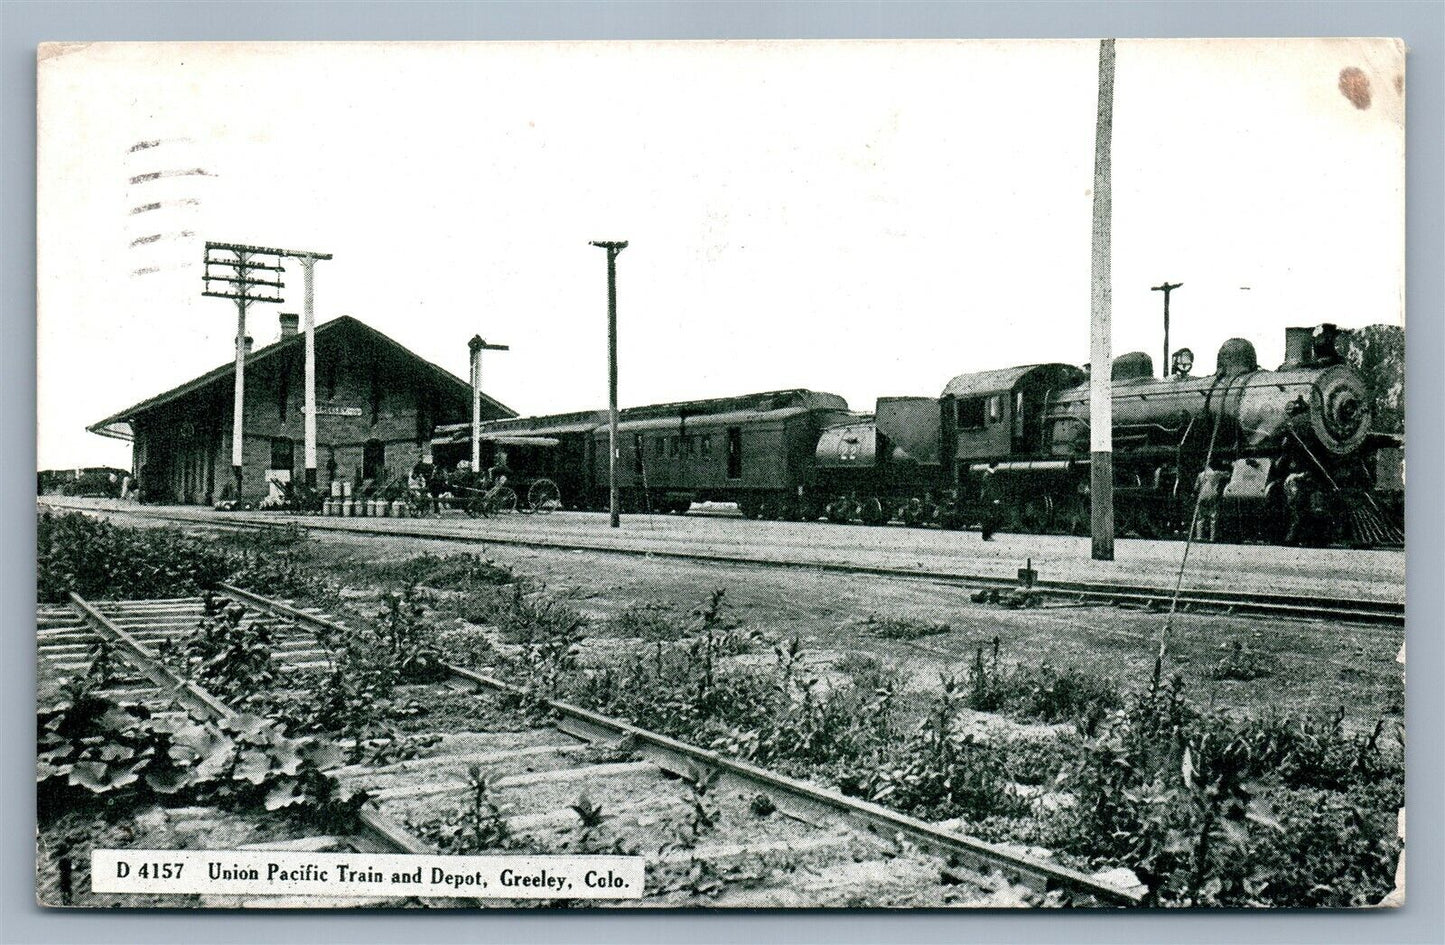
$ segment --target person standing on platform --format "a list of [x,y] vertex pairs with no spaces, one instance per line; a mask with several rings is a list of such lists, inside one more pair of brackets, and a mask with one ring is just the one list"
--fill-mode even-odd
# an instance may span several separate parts
[[1230,478],[1229,473],[1211,464],[1201,471],[1196,481],[1199,507],[1199,517],[1196,527],[1195,539],[1213,542],[1217,541],[1219,516],[1223,492]]
[[981,523],[981,537],[983,541],[991,541],[1000,524],[1001,512],[1001,501],[999,496],[995,470],[991,468],[984,473],[980,489],[980,496],[983,507]]

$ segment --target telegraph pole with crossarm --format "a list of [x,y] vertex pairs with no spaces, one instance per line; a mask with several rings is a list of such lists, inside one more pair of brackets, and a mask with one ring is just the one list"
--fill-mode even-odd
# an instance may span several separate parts
[[1164,295],[1163,324],[1163,347],[1162,376],[1168,378],[1171,374],[1171,357],[1169,337],[1170,321],[1169,307],[1170,293],[1175,289],[1182,287],[1182,283],[1170,283],[1166,280],[1163,284],[1151,287],[1151,291],[1162,291]]
[[610,528],[620,527],[619,492],[616,478],[618,427],[617,387],[618,375],[617,363],[616,308],[616,256],[629,245],[626,241],[591,241],[591,245],[607,250],[608,283],[609,379],[609,496]]
[[[248,306],[254,302],[283,303],[280,291],[285,285],[279,278],[284,271],[281,258],[288,256],[303,258],[306,271],[306,309],[308,325],[308,355],[311,347],[311,264],[318,259],[331,259],[331,254],[238,244],[206,241],[203,276],[203,296],[231,299],[236,303],[238,316],[236,337],[232,445],[232,462],[236,501],[241,501],[243,482],[243,429],[246,320]],[[308,384],[308,391],[314,386],[314,376]],[[314,463],[314,458],[308,456],[308,463]],[[309,396],[314,405],[314,392]]]

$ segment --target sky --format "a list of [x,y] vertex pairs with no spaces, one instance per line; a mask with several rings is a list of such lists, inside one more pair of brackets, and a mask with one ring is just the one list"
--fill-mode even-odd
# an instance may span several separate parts
[[[42,49],[38,73],[38,466],[129,465],[129,445],[85,432],[85,426],[231,359],[236,307],[200,294],[204,240],[332,252],[316,269],[316,319],[353,315],[464,379],[471,335],[512,348],[484,356],[484,389],[524,415],[606,407],[606,255],[589,240],[629,240],[617,261],[621,406],[796,387],[835,392],[863,411],[882,395],[937,395],[954,374],[1031,362],[1087,362],[1098,42],[1046,41],[190,44],[73,44]],[[1113,142],[1113,351],[1162,352],[1161,281],[1184,283],[1171,297],[1171,343],[1195,350],[1196,372],[1209,371],[1225,338],[1250,338],[1266,367],[1280,362],[1286,325],[1404,323],[1404,49],[1390,40],[1118,41]],[[247,330],[260,346],[279,336],[277,313],[301,311],[300,266],[289,266],[284,305],[253,305]]]

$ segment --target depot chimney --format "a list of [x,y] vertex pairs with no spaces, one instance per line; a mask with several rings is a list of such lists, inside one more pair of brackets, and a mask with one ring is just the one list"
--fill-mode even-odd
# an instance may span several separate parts
[[252,336],[248,335],[244,339],[244,352],[248,355],[252,352],[254,344],[254,340]]
[[281,340],[296,336],[299,332],[299,316],[294,313],[280,313],[279,317]]

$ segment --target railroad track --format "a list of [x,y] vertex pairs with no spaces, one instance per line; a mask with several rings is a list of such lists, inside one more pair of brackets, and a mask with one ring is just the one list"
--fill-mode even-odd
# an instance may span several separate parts
[[[331,772],[342,781],[371,795],[354,836],[301,838],[270,845],[274,849],[435,853],[409,826],[458,809],[475,790],[472,769],[485,773],[487,795],[521,852],[582,852],[579,825],[586,817],[599,822],[612,847],[648,856],[648,905],[779,906],[999,906],[1051,901],[1126,907],[1142,902],[1143,888],[1129,888],[993,845],[567,704],[546,701],[553,722],[492,725],[440,732],[422,754],[386,765],[354,764]],[[90,603],[73,595],[68,605],[38,607],[40,660],[54,672],[74,675],[90,668],[97,646],[107,646],[117,667],[102,691],[123,704],[143,704],[154,712],[219,719],[235,710],[174,673],[154,653],[159,642],[194,625],[204,612],[202,599]],[[293,667],[324,666],[330,658],[315,635],[348,632],[342,624],[317,611],[222,584],[219,594],[248,608],[248,619],[266,621],[274,632],[276,658]],[[505,699],[524,694],[506,681],[454,667],[441,685],[477,698],[479,714],[497,717]],[[366,901],[268,898],[246,901],[218,897],[213,905],[285,906],[362,905]],[[428,900],[430,906],[477,906],[478,900]],[[424,687],[411,695],[429,698]]]
[[[399,520],[389,520],[388,527],[368,526],[363,518],[334,521],[319,516],[278,520],[321,531],[454,542],[583,551],[602,554],[703,563],[924,580],[974,589],[1008,592],[1023,590],[1036,597],[1082,603],[1160,610],[1168,610],[1175,596],[1174,588],[1119,582],[1091,582],[1036,579],[1023,588],[1017,578],[934,570],[619,547],[597,543],[495,536],[460,530],[441,531],[398,524]],[[1189,588],[1180,589],[1176,606],[1181,612],[1258,616],[1283,619],[1321,620],[1404,627],[1405,604],[1391,601]],[[150,507],[139,507],[121,514],[228,530],[246,531],[274,527],[277,523],[243,519],[202,518],[194,514],[172,514]]]

